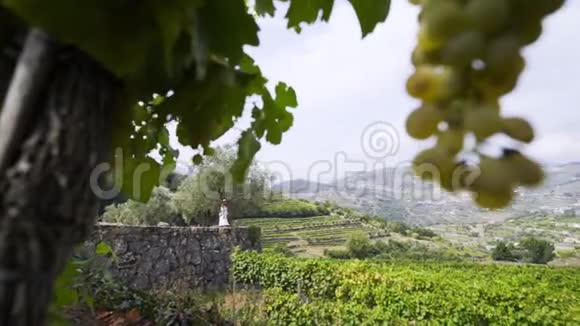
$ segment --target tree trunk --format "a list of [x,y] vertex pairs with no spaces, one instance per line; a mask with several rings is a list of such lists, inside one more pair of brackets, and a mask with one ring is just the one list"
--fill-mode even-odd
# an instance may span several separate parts
[[[20,326],[29,325],[45,325],[48,306],[52,298],[52,285],[69,257],[73,247],[85,239],[95,220],[98,202],[89,185],[89,177],[92,169],[99,163],[105,161],[110,148],[111,115],[117,102],[119,84],[111,75],[83,53],[65,46],[57,46],[53,67],[47,74],[47,82],[42,84],[39,98],[33,102],[34,112],[22,123],[18,123],[19,137],[18,146],[9,154],[5,170],[0,170],[0,325]],[[4,76],[0,76],[0,92],[7,88],[1,84]],[[10,69],[0,69],[0,73]]]

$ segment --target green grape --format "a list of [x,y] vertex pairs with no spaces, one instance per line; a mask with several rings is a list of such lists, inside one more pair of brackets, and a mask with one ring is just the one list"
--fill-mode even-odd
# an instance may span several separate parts
[[494,193],[503,193],[507,188],[511,190],[515,182],[512,172],[504,160],[496,159],[486,156],[481,156],[479,166],[479,176],[473,180],[472,184],[467,185],[473,192]]
[[465,29],[467,25],[467,18],[459,4],[454,1],[451,0],[447,1],[430,1],[431,4],[427,3],[423,12],[422,23],[427,35],[432,39],[443,42]]
[[565,2],[565,0],[544,0],[542,1],[535,1],[539,3],[537,4],[540,8],[540,13],[541,11],[542,15],[547,15],[552,13],[561,8]]
[[523,142],[528,143],[532,142],[534,138],[534,131],[532,127],[529,122],[524,119],[515,117],[517,118],[503,118],[503,129],[506,134],[512,138]]
[[441,121],[441,114],[438,109],[431,105],[425,105],[413,111],[408,117],[406,123],[406,129],[409,135],[414,138],[419,139],[426,139],[433,135],[437,131],[438,125]]
[[514,194],[512,189],[507,188],[500,191],[489,192],[481,191],[473,193],[473,198],[476,203],[481,207],[491,209],[501,209],[507,207],[513,199]]
[[437,64],[439,61],[439,55],[438,51],[430,50],[425,50],[418,46],[414,50],[412,54],[412,64],[416,67],[423,65],[430,65]]
[[499,113],[486,107],[470,107],[464,114],[464,124],[465,128],[473,133],[478,141],[481,141],[501,131],[502,129],[502,122]]
[[406,86],[408,94],[414,97],[422,100],[426,102],[431,102],[444,100],[453,96],[459,92],[463,86],[463,82],[460,74],[453,69],[440,66],[422,65],[417,67],[416,71],[408,80]]
[[465,11],[468,18],[473,27],[480,31],[490,34],[498,32],[504,27],[509,20],[510,10],[509,6],[506,0],[470,0],[465,7]]
[[534,21],[538,22],[547,15],[552,13],[558,9],[563,5],[565,1],[563,0],[509,0],[513,9],[512,10],[514,17],[523,20],[530,21]]
[[197,155],[193,156],[192,161],[195,165],[200,165],[203,161],[203,157],[199,154],[195,154]]
[[[514,195],[513,188],[519,185],[532,186],[539,184],[545,178],[541,166],[515,151],[507,149],[501,158],[495,159],[475,152],[480,158],[479,166],[475,167],[462,163],[455,163],[455,157],[464,150],[465,133],[472,133],[479,143],[489,139],[492,135],[502,132],[514,139],[530,144],[534,137],[534,131],[526,120],[519,118],[501,118],[500,113],[500,97],[514,90],[526,63],[520,52],[524,46],[534,43],[542,33],[542,19],[562,6],[563,0],[409,0],[422,8],[419,16],[420,28],[417,45],[412,55],[412,62],[417,71],[407,80],[406,89],[410,95],[423,101],[422,107],[412,112],[405,123],[408,134],[417,139],[426,139],[435,134],[437,138],[436,147],[420,152],[413,162],[413,169],[421,178],[430,180],[437,179],[442,187],[450,191],[466,189],[473,193],[474,201],[481,206],[494,209],[508,206]],[[447,129],[439,132],[439,126],[442,121],[447,124]]]
[[526,186],[537,186],[542,182],[544,178],[544,174],[541,166],[537,163],[529,159],[520,153],[516,151],[507,151],[504,155],[503,160],[508,169],[512,172],[519,184]]
[[433,101],[440,97],[444,87],[444,82],[439,71],[435,67],[424,65],[418,67],[416,71],[408,80],[406,86],[407,92],[412,96],[427,101]]
[[435,51],[440,49],[443,43],[442,42],[435,39],[434,39],[428,35],[424,28],[421,28],[418,35],[418,48],[419,48],[425,51]]
[[505,35],[505,36],[492,40],[489,44],[484,59],[487,70],[499,73],[503,73],[507,71],[513,70],[513,67],[521,57],[520,52],[520,42],[517,37],[510,35]]
[[450,189],[452,186],[452,177],[456,164],[451,156],[435,147],[435,148],[428,149],[423,151],[417,155],[413,162],[413,169],[416,175],[425,180],[432,180],[437,181],[446,189]]
[[444,120],[447,122],[448,128],[461,129],[464,125],[463,119],[464,120],[463,114],[466,106],[468,106],[464,100],[454,100],[445,108],[444,113],[445,113]]
[[441,54],[441,58],[442,62],[450,65],[463,66],[470,64],[475,59],[479,57],[483,54],[485,45],[485,40],[482,34],[476,31],[466,31],[461,33],[448,41],[442,49]]
[[521,45],[528,45],[534,43],[541,36],[542,30],[542,26],[541,22],[532,21],[534,22],[527,22],[519,24],[514,28],[514,32],[517,36],[520,41],[521,41]]
[[464,130],[456,128],[451,128],[439,134],[436,147],[443,151],[448,153],[454,156],[458,154],[463,149],[464,141],[464,136],[465,134]]
[[468,165],[464,162],[460,162],[460,163],[456,165],[453,176],[455,185],[454,188],[456,190],[464,189],[471,190],[471,186],[474,182],[474,179],[479,176],[479,172],[477,167],[472,166]]
[[496,66],[482,71],[478,71],[474,76],[474,82],[485,95],[488,98],[497,98],[512,91],[516,87],[521,73],[525,67],[525,60],[519,55],[512,58],[507,58],[501,63],[498,62]]

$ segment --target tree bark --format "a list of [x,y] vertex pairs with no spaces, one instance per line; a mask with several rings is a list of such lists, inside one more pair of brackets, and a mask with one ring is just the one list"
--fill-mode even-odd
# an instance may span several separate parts
[[56,50],[54,67],[47,73],[47,82],[41,85],[39,100],[33,101],[34,113],[18,124],[19,140],[16,149],[10,152],[4,169],[0,172],[0,325],[21,326],[46,324],[47,310],[52,298],[52,286],[70,255],[73,247],[85,239],[97,216],[98,202],[89,185],[91,171],[97,164],[106,160],[109,152],[111,129],[111,116],[118,102],[119,83],[109,73],[80,51],[61,45]]

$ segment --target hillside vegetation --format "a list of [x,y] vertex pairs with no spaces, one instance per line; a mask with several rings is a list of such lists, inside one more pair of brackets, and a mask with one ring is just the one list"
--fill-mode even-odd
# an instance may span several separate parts
[[322,324],[371,325],[387,323],[406,324],[507,324],[570,325],[580,323],[580,270],[573,268],[558,268],[534,266],[488,265],[469,263],[437,263],[352,261],[294,258],[248,252],[236,252],[234,256],[233,275],[237,282],[255,285],[265,289],[263,309],[270,323],[302,325]]
[[[276,215],[280,217],[241,218],[235,221],[236,226],[259,227],[262,233],[261,239],[263,248],[284,251],[301,256],[316,257],[327,256],[331,252],[337,252],[343,250],[350,239],[359,235],[379,244],[385,241],[403,246],[407,243],[424,246],[420,249],[426,251],[430,247],[437,247],[443,244],[434,242],[437,234],[430,230],[420,227],[359,213],[353,210],[341,207],[329,202],[313,203],[303,200],[284,199],[274,203],[279,207],[285,207],[290,208],[300,204],[298,211],[287,210],[282,214]],[[312,213],[325,214],[317,216],[297,217],[310,207],[316,208]]]

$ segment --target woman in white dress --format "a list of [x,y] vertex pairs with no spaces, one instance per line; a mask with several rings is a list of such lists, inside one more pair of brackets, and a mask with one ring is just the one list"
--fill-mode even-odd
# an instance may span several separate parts
[[229,226],[228,215],[228,210],[227,203],[226,199],[223,199],[221,205],[219,213],[219,226]]

